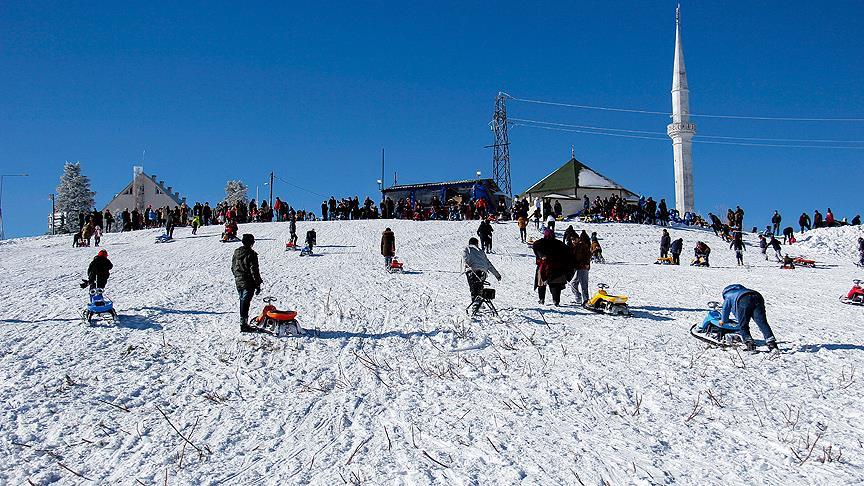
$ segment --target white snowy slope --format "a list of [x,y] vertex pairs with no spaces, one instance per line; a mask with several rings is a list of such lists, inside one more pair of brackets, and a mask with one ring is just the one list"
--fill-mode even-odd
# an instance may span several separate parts
[[[575,307],[568,290],[563,307],[539,306],[532,290],[533,258],[512,224],[496,225],[494,263],[504,276],[496,285],[501,319],[466,319],[467,287],[460,269],[461,250],[477,223],[362,221],[299,224],[301,236],[310,226],[318,230],[319,255],[306,258],[284,250],[288,224],[247,224],[240,231],[255,233],[266,293],[279,297],[279,306],[298,310],[302,326],[320,329],[319,337],[283,338],[239,333],[236,292],[228,265],[235,245],[218,242],[219,227],[203,228],[197,238],[181,227],[174,243],[154,244],[155,230],[104,237],[114,268],[108,289],[122,317],[118,327],[87,327],[79,318],[87,295],[77,285],[96,249],[70,247],[70,237],[43,237],[3,241],[0,252],[0,484],[202,484],[601,484],[862,484],[864,478],[864,309],[837,301],[864,272],[852,264],[853,229],[819,231],[787,250],[820,260],[822,268],[782,270],[749,247],[746,268],[736,268],[732,251],[712,234],[692,229],[670,230],[685,240],[684,267],[655,266],[660,228],[634,225],[575,225],[600,235],[609,264],[592,266],[591,285],[602,282],[630,296],[634,318],[600,316]],[[738,282],[764,293],[768,316],[784,351],[779,360],[707,346],[687,334],[725,285]],[[386,274],[378,248],[383,227],[393,227],[406,274]],[[713,247],[711,269],[686,266],[698,238]]]

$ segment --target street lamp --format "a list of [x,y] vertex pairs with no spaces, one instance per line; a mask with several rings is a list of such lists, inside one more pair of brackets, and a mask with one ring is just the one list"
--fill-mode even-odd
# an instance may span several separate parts
[[7,177],[27,177],[29,174],[0,174],[0,240],[5,239],[5,234],[3,226],[2,211],[2,202],[3,180]]
[[480,179],[481,175],[481,171],[477,170],[479,171],[476,171],[476,176],[478,180]]

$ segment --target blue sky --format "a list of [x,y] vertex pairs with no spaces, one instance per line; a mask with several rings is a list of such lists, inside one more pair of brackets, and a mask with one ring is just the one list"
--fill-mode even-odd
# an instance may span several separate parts
[[[131,179],[132,168],[146,148],[145,167],[193,201],[220,200],[226,179],[239,178],[262,191],[269,170],[310,192],[277,183],[277,194],[295,205],[317,208],[323,195],[377,195],[381,147],[387,147],[388,181],[398,169],[400,182],[468,178],[478,170],[491,174],[489,118],[499,89],[518,97],[660,111],[670,110],[675,2],[462,2],[287,2],[247,5],[230,2],[179,2],[175,5],[159,2],[3,2],[0,15],[0,173],[28,172],[28,180],[7,179],[2,200],[7,237],[42,234],[64,160],[81,161],[102,206]],[[815,117],[864,117],[864,62],[860,53],[864,2],[683,2],[684,42],[693,113]],[[860,213],[864,150],[796,149],[695,144],[696,204],[702,212],[742,204],[751,223],[764,225],[776,207],[790,223],[805,209],[832,207],[838,217]],[[636,192],[674,199],[671,142],[618,138],[516,127],[510,132],[514,191],[524,189],[568,159],[574,144],[577,158]],[[743,137],[863,140],[864,124],[696,119],[698,134]],[[570,124],[665,132],[666,117],[547,107],[515,102],[509,105],[510,116]]]

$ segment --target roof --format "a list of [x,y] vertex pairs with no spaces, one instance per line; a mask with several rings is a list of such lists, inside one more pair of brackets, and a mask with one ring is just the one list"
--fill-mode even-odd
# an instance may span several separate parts
[[561,191],[571,190],[575,188],[619,190],[634,195],[635,194],[614,181],[602,175],[573,157],[559,168],[526,190],[524,194],[542,192],[555,193]]
[[419,189],[429,189],[447,186],[473,185],[477,183],[485,184],[491,186],[497,191],[499,190],[497,184],[491,179],[470,179],[466,180],[448,181],[398,185],[394,185],[383,189],[384,192],[395,191]]
[[123,189],[115,194],[111,201],[109,201],[108,206],[115,199],[120,195],[125,193],[130,190],[136,178],[140,176],[150,181],[159,188],[162,192],[164,194],[171,198],[178,206],[182,204],[182,201],[173,193],[168,191],[163,184],[155,180],[153,176],[148,175],[142,171],[140,174],[135,175],[132,181],[127,184]]

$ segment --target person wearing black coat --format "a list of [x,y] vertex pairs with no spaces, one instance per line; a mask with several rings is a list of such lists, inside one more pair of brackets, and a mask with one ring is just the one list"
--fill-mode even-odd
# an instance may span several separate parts
[[547,284],[552,295],[554,305],[560,305],[561,292],[574,272],[569,250],[563,242],[555,238],[553,231],[547,228],[544,232],[544,237],[534,243],[532,247],[535,254],[537,266],[535,273],[534,287],[538,293],[540,305],[545,303],[546,290]]
[[253,234],[244,234],[242,238],[242,246],[235,250],[232,260],[231,268],[240,300],[240,306],[241,332],[254,332],[253,328],[248,325],[250,304],[254,294],[260,294],[263,281],[260,275],[258,255],[252,248],[255,240]]
[[395,236],[392,230],[388,226],[382,233],[380,247],[381,253],[385,260],[385,269],[389,269],[395,254],[396,249],[395,242]]
[[481,247],[482,250],[487,253],[491,253],[492,249],[492,234],[494,230],[489,221],[484,219],[480,224],[477,231],[477,235],[480,237]]
[[780,234],[780,226],[782,218],[778,211],[775,211],[771,219],[772,225],[772,230],[773,234],[778,235]]
[[680,265],[680,255],[683,250],[683,238],[679,238],[671,242],[670,248],[670,252],[672,257],[672,265]]
[[859,261],[859,265],[863,267],[864,267],[864,237],[859,237],[858,240]]
[[667,258],[668,254],[671,244],[671,237],[665,228],[661,237],[660,244],[660,258]]
[[743,241],[741,232],[735,231],[733,239],[730,245],[730,249],[734,249],[738,266],[744,266],[743,252],[746,251],[746,247]]
[[82,282],[81,287],[84,288],[89,285],[90,289],[104,289],[107,284],[113,265],[109,259],[107,251],[103,249],[99,251],[89,265],[87,271],[88,279]]
[[781,245],[779,241],[772,235],[770,240],[767,245],[772,248],[775,252],[775,257],[777,260],[777,262],[782,262],[783,260],[781,252]]

